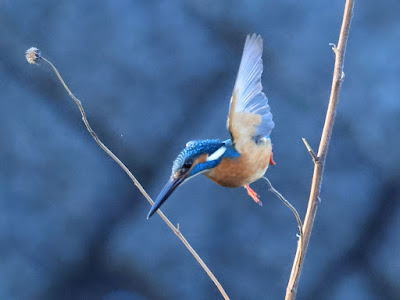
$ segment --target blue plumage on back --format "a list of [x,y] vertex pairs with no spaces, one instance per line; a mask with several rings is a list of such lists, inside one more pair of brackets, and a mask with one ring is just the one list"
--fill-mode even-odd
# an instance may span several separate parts
[[232,139],[229,139],[223,142],[225,147],[226,147],[226,150],[222,157],[223,158],[229,158],[234,159],[239,157],[240,155],[240,154],[235,148],[231,140]]

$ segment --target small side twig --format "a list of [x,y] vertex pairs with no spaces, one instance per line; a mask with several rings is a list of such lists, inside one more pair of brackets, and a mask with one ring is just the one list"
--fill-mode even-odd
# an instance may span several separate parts
[[293,205],[287,200],[285,199],[281,193],[274,188],[268,178],[264,176],[263,179],[265,179],[267,182],[269,186],[269,191],[270,191],[276,195],[293,213],[295,217],[298,224],[299,231],[300,235],[300,238],[299,240],[300,242],[303,236],[302,222],[300,217],[297,211]]
[[[103,144],[91,127],[88,121],[80,100],[74,96],[66,84],[55,66],[51,62],[41,55],[40,51],[36,48],[32,47],[26,51],[26,58],[29,63],[34,64],[40,59],[41,59],[50,65],[65,89],[79,108],[83,121],[88,131],[99,146],[121,167],[130,178],[139,190],[152,206],[154,202],[136,178],[117,156]],[[212,272],[193,248],[180,231],[179,224],[175,227],[163,213],[160,209],[156,211],[164,221],[179,238],[186,247],[191,253],[207,274],[217,287],[221,294],[225,300],[229,299],[229,298],[224,289]]]
[[314,163],[317,163],[318,161],[317,155],[315,153],[305,138],[302,138],[302,140],[311,156]]
[[329,43],[329,47],[330,45],[332,49],[335,54],[336,55],[338,51],[338,49],[335,43]]

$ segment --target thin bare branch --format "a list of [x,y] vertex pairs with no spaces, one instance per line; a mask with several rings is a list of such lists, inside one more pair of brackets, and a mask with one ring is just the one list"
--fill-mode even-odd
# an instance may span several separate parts
[[[92,136],[95,141],[125,172],[130,178],[135,185],[152,206],[153,205],[153,201],[139,182],[126,166],[122,162],[116,155],[103,144],[96,134],[92,129],[87,119],[85,112],[79,99],[75,97],[66,84],[55,66],[48,60],[42,56],[41,56],[39,51],[34,47],[35,57],[26,57],[31,59],[32,63],[36,63],[37,59],[42,59],[51,66],[58,78],[69,95],[74,101],[78,107],[82,116],[82,119],[87,129]],[[193,248],[185,238],[180,231],[179,226],[175,227],[169,220],[161,211],[162,210],[157,210],[157,212],[164,221],[179,238],[201,266],[217,287],[224,299],[229,299],[229,298],[224,289],[212,272]]]
[[265,179],[267,182],[269,186],[269,190],[273,193],[289,208],[290,208],[294,215],[298,224],[299,231],[300,235],[300,241],[303,236],[302,223],[302,222],[298,213],[294,206],[286,199],[283,196],[280,192],[275,189],[267,177],[264,176],[263,179]]
[[335,63],[330,98],[323,130],[317,156],[318,160],[314,164],[314,170],[309,200],[306,215],[304,220],[303,231],[304,235],[301,243],[298,243],[298,245],[291,273],[286,292],[285,300],[292,300],[296,297],[299,279],[305,255],[307,250],[312,229],[317,210],[318,205],[320,201],[319,197],[321,186],[323,172],[328,149],[335,118],[341,84],[344,79],[344,60],[347,42],[349,34],[354,5],[353,0],[346,0],[342,25],[337,46],[333,45],[332,48],[335,54]]

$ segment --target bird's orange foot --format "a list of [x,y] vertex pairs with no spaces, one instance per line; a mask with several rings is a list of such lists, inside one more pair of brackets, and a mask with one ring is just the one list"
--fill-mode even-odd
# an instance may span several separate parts
[[255,191],[251,189],[249,185],[244,185],[244,187],[247,191],[248,195],[257,203],[261,206],[262,206],[262,202],[260,200],[258,195]]

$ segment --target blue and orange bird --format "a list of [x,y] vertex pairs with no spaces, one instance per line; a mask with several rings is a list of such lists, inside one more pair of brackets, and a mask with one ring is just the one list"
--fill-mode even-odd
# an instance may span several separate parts
[[222,142],[218,139],[190,141],[174,161],[170,179],[155,201],[148,214],[147,218],[151,217],[168,198],[178,186],[197,175],[203,174],[221,186],[230,187],[237,187],[244,186],[249,194],[258,204],[262,205],[257,195],[248,185],[261,178],[270,164],[274,165],[270,134],[275,125],[273,121],[268,100],[262,90],[261,76],[263,71],[262,55],[263,51],[263,42],[261,36],[253,34],[252,36],[247,36],[238,73],[230,103],[230,107],[227,122],[227,127],[232,138]]

